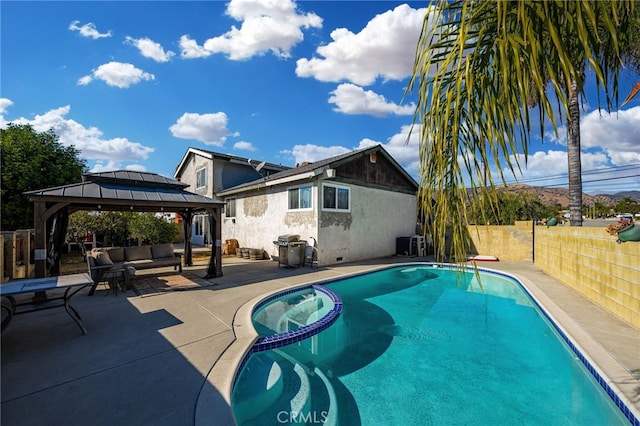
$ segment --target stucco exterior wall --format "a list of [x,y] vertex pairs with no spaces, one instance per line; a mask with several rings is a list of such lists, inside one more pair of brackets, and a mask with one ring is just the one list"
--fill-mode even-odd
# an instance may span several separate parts
[[351,189],[351,212],[322,212],[320,198],[321,180],[316,180],[312,187],[313,208],[309,210],[288,211],[288,185],[272,188],[236,198],[236,216],[234,220],[226,218],[223,222],[222,239],[236,239],[241,247],[265,249],[270,256],[278,256],[278,250],[272,243],[281,234],[298,234],[303,241],[313,237],[317,242],[318,265],[326,265],[387,256],[395,254],[396,237],[415,235],[416,217],[416,199],[414,195],[371,188],[350,184],[340,184]]
[[[310,237],[317,238],[317,214],[315,209],[288,212],[288,201],[287,186],[279,188],[271,188],[248,195],[236,197],[236,217],[232,219],[227,218],[223,219],[222,230],[222,239],[237,239],[240,247],[259,249],[263,249],[271,256],[278,256],[278,250],[272,243],[282,234],[299,234],[301,240],[306,240]],[[313,200],[317,204],[317,184],[312,189]]]
[[348,262],[388,256],[395,254],[397,237],[414,235],[416,231],[416,195],[395,192],[354,185],[349,185],[351,189],[351,213],[320,212],[318,239],[318,256],[319,264],[333,264],[341,262]]
[[[188,191],[213,198],[213,181],[211,177],[212,169],[212,161],[206,158],[198,155],[192,155],[187,160],[180,177],[180,181],[186,184],[189,184]],[[196,176],[196,171],[204,167],[207,169],[207,181],[205,187],[203,188],[196,189],[196,185],[197,181]]]

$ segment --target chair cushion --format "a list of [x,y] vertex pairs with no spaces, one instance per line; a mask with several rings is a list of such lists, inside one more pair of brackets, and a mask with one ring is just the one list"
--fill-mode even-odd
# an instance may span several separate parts
[[106,251],[109,255],[109,256],[113,262],[124,262],[125,260],[125,256],[124,247],[109,247],[102,250]]
[[151,250],[150,246],[132,246],[130,247],[125,247],[125,255],[126,261],[142,260],[146,259],[150,259],[152,258],[151,254]]
[[165,258],[174,256],[174,249],[173,244],[169,243],[164,244],[157,244],[151,246],[151,251],[154,259],[159,258]]
[[113,262],[108,253],[104,251],[94,252],[93,256],[95,260],[96,265],[100,266],[109,265],[113,265]]

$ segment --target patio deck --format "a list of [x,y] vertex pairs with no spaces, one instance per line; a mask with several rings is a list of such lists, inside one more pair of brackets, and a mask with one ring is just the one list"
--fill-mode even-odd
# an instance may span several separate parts
[[[144,295],[137,297],[132,291],[110,294],[101,284],[94,297],[76,296],[73,301],[89,333],[84,337],[64,311],[50,310],[16,317],[1,334],[1,423],[8,425],[172,425],[217,425],[230,423],[230,410],[219,390],[221,384],[207,380],[214,365],[235,340],[232,324],[236,313],[242,305],[259,295],[298,284],[334,278],[394,263],[412,262],[423,259],[392,257],[371,261],[320,268],[285,269],[270,261],[254,261],[232,258],[223,259],[224,277],[204,281],[206,264],[186,268],[183,275],[176,274],[171,268],[137,276]],[[518,276],[572,336],[640,413],[640,331],[610,315],[569,288],[550,278],[529,262],[500,262],[486,266]],[[211,404],[199,399],[203,395],[212,396]]]

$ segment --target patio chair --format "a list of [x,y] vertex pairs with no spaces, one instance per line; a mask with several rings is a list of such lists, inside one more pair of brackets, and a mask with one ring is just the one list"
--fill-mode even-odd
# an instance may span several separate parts
[[312,237],[310,237],[305,248],[303,266],[310,265],[308,266],[313,267],[314,262],[317,267],[317,259],[315,243],[315,239]]

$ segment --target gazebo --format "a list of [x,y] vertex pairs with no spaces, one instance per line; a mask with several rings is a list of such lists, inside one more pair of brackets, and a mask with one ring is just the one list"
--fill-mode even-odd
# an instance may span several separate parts
[[92,211],[176,212],[182,216],[185,240],[184,249],[184,265],[192,265],[191,223],[194,213],[204,213],[210,215],[210,230],[213,243],[206,278],[222,277],[221,258],[221,212],[224,202],[201,195],[186,191],[187,184],[152,173],[121,170],[109,172],[84,174],[81,183],[25,192],[34,204],[34,214],[35,236],[34,247],[35,277],[43,277],[60,274],[60,255],[65,242],[69,214],[79,210]]

